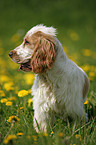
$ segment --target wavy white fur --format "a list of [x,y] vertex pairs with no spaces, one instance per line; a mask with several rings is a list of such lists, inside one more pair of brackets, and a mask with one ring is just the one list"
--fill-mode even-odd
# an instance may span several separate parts
[[[56,43],[57,53],[56,59],[52,68],[52,69],[47,70],[45,73],[41,74],[36,74],[34,83],[32,87],[33,102],[34,116],[34,125],[37,131],[38,131],[37,123],[38,122],[40,129],[46,132],[49,124],[53,124],[55,121],[55,116],[56,114],[60,116],[64,119],[69,116],[73,118],[74,120],[77,119],[77,116],[81,118],[83,118],[85,117],[87,121],[87,116],[84,110],[84,104],[83,104],[86,99],[88,91],[89,85],[89,81],[87,76],[83,70],[79,67],[72,61],[67,57],[63,50],[63,48],[61,44],[57,38],[55,38]],[[44,26],[42,26],[42,29],[40,29],[43,33],[52,35],[52,36],[56,36],[56,32],[53,34],[53,28],[49,28]],[[31,28],[30,33],[34,34],[33,33],[37,31],[36,30],[36,28],[38,32],[39,30],[39,26],[38,26]],[[86,88],[87,86],[87,90],[84,95],[83,93],[84,83]],[[52,29],[52,33],[51,31]]]
[[56,36],[56,29],[52,27],[47,27],[42,25],[44,24],[39,24],[41,25],[38,25],[30,29],[27,33],[27,35],[31,36],[33,34],[39,31],[40,31],[48,35],[55,36]]

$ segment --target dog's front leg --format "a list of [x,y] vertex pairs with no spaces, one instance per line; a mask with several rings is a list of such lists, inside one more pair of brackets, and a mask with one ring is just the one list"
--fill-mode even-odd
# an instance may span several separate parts
[[39,108],[39,111],[38,109],[34,111],[34,116],[33,120],[34,124],[34,128],[36,129],[36,132],[47,132],[48,130],[48,128],[51,128],[49,127],[53,125],[55,121],[55,117],[52,111],[47,111],[49,112],[42,110],[41,112]]

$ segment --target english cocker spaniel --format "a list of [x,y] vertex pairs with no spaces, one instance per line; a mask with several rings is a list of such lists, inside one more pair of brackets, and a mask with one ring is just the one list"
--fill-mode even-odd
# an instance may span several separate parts
[[[32,71],[36,74],[34,83],[32,87],[33,102],[34,116],[34,126],[37,132],[39,131],[44,132],[42,131],[46,132],[48,128],[49,124],[52,125],[54,124],[56,115],[57,116],[61,117],[65,120],[68,116],[72,118],[73,120],[77,120],[78,117],[82,120],[85,118],[87,121],[87,116],[84,110],[84,106],[83,104],[86,99],[89,88],[89,81],[87,76],[83,70],[67,57],[60,42],[56,37],[56,29],[52,27],[48,27],[41,25],[37,25],[27,32],[27,33],[22,44],[10,52],[9,51],[9,56],[11,57],[13,61],[19,64],[20,64],[19,71],[22,70],[26,72]],[[39,125],[39,129],[38,131],[38,127]]]

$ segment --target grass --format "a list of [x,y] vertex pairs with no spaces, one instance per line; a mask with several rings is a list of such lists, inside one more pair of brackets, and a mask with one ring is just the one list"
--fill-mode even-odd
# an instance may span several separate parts
[[[72,1],[68,0],[60,1],[61,0],[51,1],[43,0],[39,2],[39,0],[32,1],[20,0],[14,1],[10,0],[5,2],[5,0],[0,0],[0,11],[1,15],[0,28],[0,145],[6,144],[21,145],[33,144],[42,145],[58,145],[62,144],[71,145],[81,145],[85,144],[87,145],[91,145],[95,144],[96,140],[96,24],[96,18],[95,1],[78,1],[74,0]],[[33,26],[40,23],[45,23],[48,27],[52,25],[57,28],[58,33],[58,37],[62,44],[65,51],[69,58],[76,62],[87,74],[90,80],[90,88],[87,101],[84,106],[86,111],[88,115],[88,122],[82,125],[78,122],[73,133],[73,122],[67,121],[65,122],[58,117],[53,128],[49,129],[47,134],[37,134],[33,127],[33,116],[34,112],[30,98],[32,98],[30,92],[34,79],[34,73],[28,73],[18,72],[19,66],[11,61],[8,55],[9,51],[16,47],[21,43],[26,32]],[[18,91],[27,89],[28,95],[21,97],[18,96]],[[14,118],[12,122],[8,121],[9,117],[13,117],[11,116],[15,116],[19,118]]]

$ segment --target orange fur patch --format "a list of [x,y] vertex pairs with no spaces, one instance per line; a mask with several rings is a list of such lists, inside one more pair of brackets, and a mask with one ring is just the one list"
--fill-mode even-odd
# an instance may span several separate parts
[[41,32],[36,32],[38,33],[34,34],[36,38],[37,36],[37,43],[35,45],[34,53],[32,54],[31,63],[32,71],[36,73],[41,73],[45,71],[46,71],[46,70],[51,68],[55,60],[56,55],[55,46],[54,40],[53,37],[46,35]]

